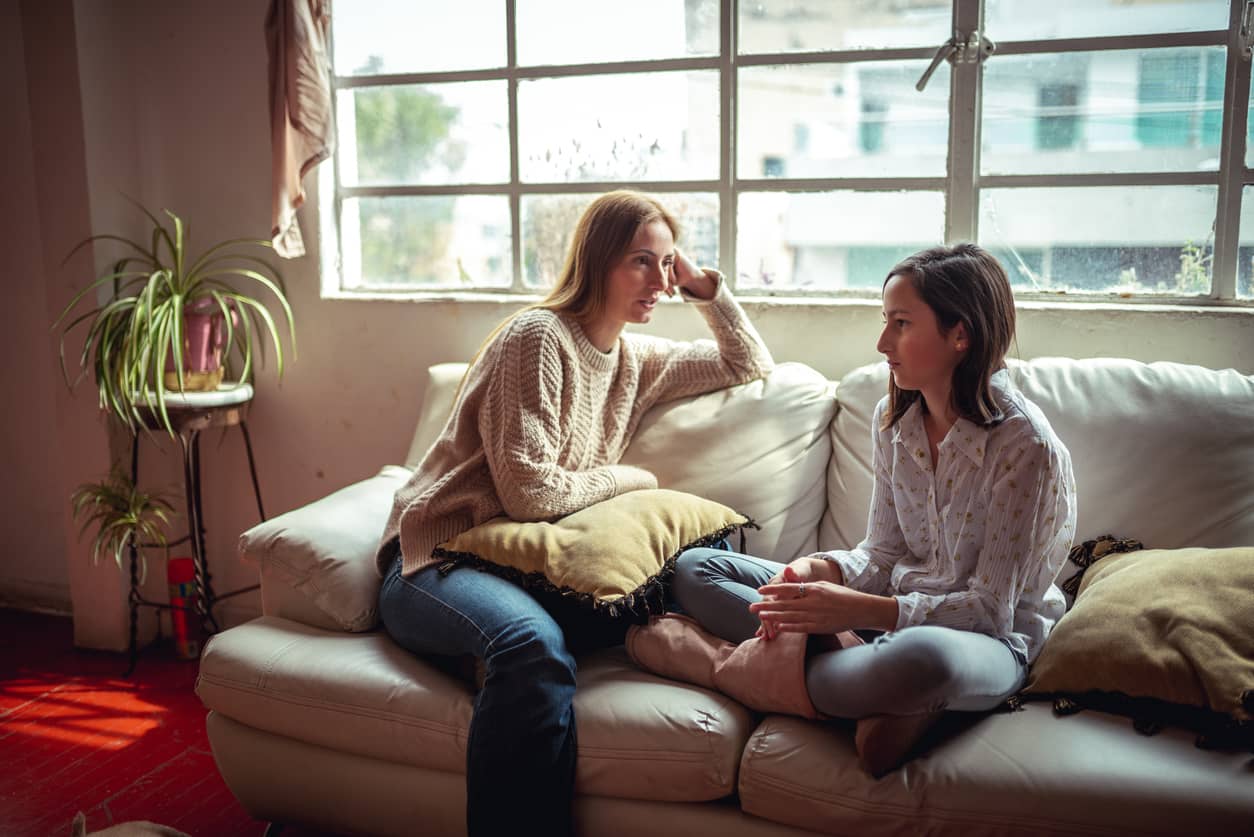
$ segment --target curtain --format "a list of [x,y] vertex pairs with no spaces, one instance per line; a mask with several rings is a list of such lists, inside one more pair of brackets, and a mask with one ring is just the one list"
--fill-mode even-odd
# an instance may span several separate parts
[[332,115],[331,75],[329,55],[330,0],[272,0],[265,26],[267,40],[271,105],[272,175],[272,242],[279,256],[287,259],[304,255],[305,250],[296,214],[305,199],[303,177],[317,165],[330,156],[334,148],[334,123]]

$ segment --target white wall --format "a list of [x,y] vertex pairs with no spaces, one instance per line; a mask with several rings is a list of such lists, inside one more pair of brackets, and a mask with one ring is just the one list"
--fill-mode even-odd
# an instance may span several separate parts
[[[113,4],[60,0],[39,4],[0,0],[6,112],[19,115],[5,155],[0,213],[12,271],[5,329],[4,486],[4,546],[0,553],[0,599],[74,610],[79,644],[118,648],[126,642],[120,581],[113,567],[91,568],[68,517],[68,491],[106,469],[108,443],[96,420],[90,384],[68,396],[55,371],[55,344],[45,328],[91,266],[58,266],[69,245],[91,232],[137,233],[143,226],[120,193],[183,214],[199,242],[243,235],[265,237],[269,224],[270,157],[263,25],[267,4],[258,0],[176,4],[150,0]],[[506,302],[371,302],[320,299],[316,216],[307,208],[301,219],[310,255],[283,265],[298,327],[299,357],[279,383],[271,367],[260,374],[250,421],[267,509],[271,514],[296,507],[403,459],[418,413],[425,368],[435,362],[467,359],[493,325],[514,308]],[[1020,355],[1126,356],[1148,361],[1168,359],[1254,372],[1254,312],[1246,310],[1169,312],[1098,305],[1060,308],[1028,304],[1021,309]],[[809,304],[797,301],[750,301],[745,305],[778,359],[805,361],[832,378],[876,358],[879,307],[872,303]],[[235,537],[255,520],[240,435],[214,431],[202,439],[209,558],[217,590],[253,583],[254,572],[234,558]],[[143,441],[142,481],[153,486],[178,484],[177,458],[170,447]],[[700,336],[702,327],[696,314],[677,305],[659,310],[651,331],[674,337]],[[256,594],[246,594],[223,609],[228,622],[257,613]],[[159,561],[146,588],[152,596],[163,596]],[[78,61],[77,78],[65,77],[66,55]],[[78,144],[58,140],[58,132],[79,137]]]

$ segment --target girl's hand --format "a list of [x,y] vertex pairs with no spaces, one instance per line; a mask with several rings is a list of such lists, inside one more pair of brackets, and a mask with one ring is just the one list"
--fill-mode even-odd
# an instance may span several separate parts
[[[815,570],[820,568],[813,566],[813,559],[807,556],[803,556],[795,559],[785,566],[780,572],[773,576],[761,590],[768,586],[778,585],[785,583],[812,582],[818,580]],[[761,619],[761,623],[754,636],[770,639],[774,638],[775,632],[765,619]]]
[[707,276],[695,262],[684,254],[680,249],[676,248],[674,261],[672,265],[670,281],[666,290],[668,296],[673,296],[676,289],[683,289],[694,296],[705,300],[712,299],[717,290],[716,280]]
[[842,631],[869,628],[883,630],[895,630],[897,617],[897,601],[893,598],[862,593],[828,581],[802,581],[791,565],[784,570],[785,579],[779,583],[769,583],[758,590],[764,599],[748,607],[763,623],[758,635],[770,639],[781,633],[834,634]]
[[[771,585],[778,584],[788,581],[795,582],[830,581],[841,584],[842,578],[838,565],[821,557],[803,556],[793,560],[779,573],[772,577],[767,583]],[[786,574],[790,568],[793,574],[786,578]]]

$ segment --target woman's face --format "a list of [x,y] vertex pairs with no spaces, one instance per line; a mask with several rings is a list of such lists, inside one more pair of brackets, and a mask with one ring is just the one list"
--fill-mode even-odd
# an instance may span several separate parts
[[924,391],[943,392],[947,398],[954,370],[965,353],[967,344],[965,330],[961,323],[943,334],[935,313],[916,291],[910,277],[894,275],[885,284],[883,296],[884,327],[876,349],[886,356],[895,384],[899,389]]
[[606,305],[604,316],[606,322],[621,325],[628,323],[647,323],[661,295],[667,291],[672,277],[672,266],[675,256],[675,247],[673,233],[665,222],[658,220],[641,226],[637,231],[625,254],[611,271],[607,281]]

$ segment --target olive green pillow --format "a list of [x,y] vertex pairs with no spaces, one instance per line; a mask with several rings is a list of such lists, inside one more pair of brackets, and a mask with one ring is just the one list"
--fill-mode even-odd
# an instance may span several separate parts
[[1089,567],[1073,608],[1056,625],[1033,666],[1025,695],[1054,695],[1102,692],[1184,705],[1220,713],[1246,726],[1254,715],[1254,552],[1254,548],[1151,550],[1108,555]]
[[752,524],[748,518],[719,503],[687,493],[663,489],[630,491],[551,522],[521,523],[502,517],[494,518],[438,546],[432,554],[448,566],[469,565],[505,576],[539,595],[559,596],[568,603],[572,600],[614,619],[625,617],[640,623],[663,611],[664,588],[673,572],[674,561],[685,549],[713,544]]

